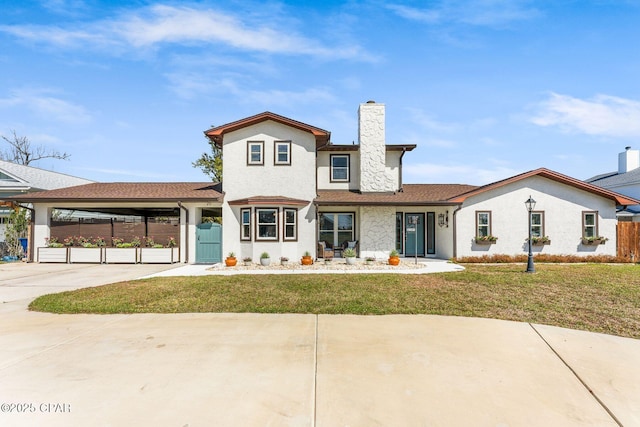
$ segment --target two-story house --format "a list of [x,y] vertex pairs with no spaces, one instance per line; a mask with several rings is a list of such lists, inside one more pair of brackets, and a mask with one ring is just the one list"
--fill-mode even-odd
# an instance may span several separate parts
[[[266,112],[207,130],[204,134],[223,151],[223,186],[213,183],[98,183],[26,195],[13,200],[32,203],[36,212],[33,236],[35,247],[43,246],[50,233],[51,212],[53,208],[114,212],[133,212],[146,216],[179,216],[180,258],[182,262],[213,263],[222,261],[223,255],[233,251],[237,257],[257,260],[264,251],[272,258],[285,257],[296,260],[306,251],[317,257],[319,241],[333,248],[338,256],[345,242],[357,242],[358,257],[385,258],[393,248],[405,256],[445,258],[499,254],[517,255],[527,253],[529,229],[533,237],[549,237],[533,249],[536,253],[581,255],[616,254],[616,210],[640,203],[636,199],[542,168],[483,186],[456,184],[405,184],[402,178],[402,164],[416,145],[385,143],[385,105],[371,101],[359,106],[358,144],[332,144],[330,132],[280,115]],[[222,225],[204,221],[209,216],[222,216]],[[610,242],[595,246],[588,241],[601,236]],[[536,205],[524,205],[531,199]]]

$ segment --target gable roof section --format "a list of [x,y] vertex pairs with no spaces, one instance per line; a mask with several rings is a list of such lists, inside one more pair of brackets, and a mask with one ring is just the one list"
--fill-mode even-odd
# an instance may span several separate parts
[[129,202],[144,201],[151,202],[184,201],[222,201],[224,195],[219,184],[208,182],[192,182],[188,183],[95,183],[47,191],[23,194],[5,199],[23,202],[104,202]]
[[477,188],[476,186],[459,184],[404,184],[402,191],[391,193],[361,193],[357,191],[341,190],[318,190],[318,196],[315,200],[316,205],[331,205],[335,206],[348,205],[403,205],[408,206],[431,205],[455,205],[449,199],[455,196],[471,190]]
[[69,175],[28,166],[2,160],[0,160],[0,173],[9,176],[13,180],[0,180],[0,191],[3,190],[16,191],[14,190],[27,191],[50,190],[59,188],[86,184],[94,181]]
[[203,133],[220,148],[222,147],[222,142],[224,134],[269,120],[304,131],[312,133],[316,139],[316,147],[322,146],[328,143],[330,138],[330,132],[274,113],[266,111],[262,113],[236,121],[209,129]]
[[640,204],[640,201],[600,187],[550,170],[545,168],[538,169],[523,173],[506,179],[482,186],[449,199],[451,202],[460,203],[464,202],[467,198],[525,179],[535,176],[539,176],[585,191],[589,192],[608,199],[614,200],[616,204],[624,206],[631,205]]

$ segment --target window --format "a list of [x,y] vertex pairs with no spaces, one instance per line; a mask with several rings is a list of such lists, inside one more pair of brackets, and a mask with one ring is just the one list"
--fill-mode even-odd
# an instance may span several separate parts
[[350,178],[349,177],[349,169],[350,159],[349,155],[330,155],[330,182],[348,182]]
[[597,212],[592,212],[585,211],[583,214],[583,238],[595,237],[599,237],[598,231]]
[[256,208],[256,240],[278,240],[278,208]]
[[297,209],[284,208],[284,240],[297,240]]
[[532,237],[545,237],[544,230],[544,212],[540,211],[536,212],[535,211],[531,213],[531,233]]
[[334,247],[342,246],[345,242],[355,240],[354,235],[354,213],[321,213],[319,220],[319,240],[323,240],[330,245]]
[[402,212],[396,212],[396,241],[395,248],[399,253],[403,253],[403,249],[404,233],[403,234],[404,227],[404,223],[403,219],[404,215]]
[[247,165],[264,165],[264,141],[248,141],[247,146]]
[[274,146],[274,165],[291,165],[291,141],[275,141]]
[[241,210],[241,240],[251,240],[251,209],[247,208]]
[[491,236],[491,212],[485,211],[476,211],[476,237]]

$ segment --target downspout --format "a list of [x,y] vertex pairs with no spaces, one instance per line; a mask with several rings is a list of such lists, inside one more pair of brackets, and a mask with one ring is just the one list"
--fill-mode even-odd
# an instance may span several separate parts
[[456,215],[459,210],[461,210],[462,206],[463,205],[458,205],[458,207],[454,210],[452,215],[453,221],[453,258],[456,259],[457,257],[457,226]]
[[22,205],[18,203],[13,204],[19,207],[31,211],[31,219],[29,222],[29,234],[30,238],[28,240],[28,253],[27,262],[33,262],[34,258],[34,238],[35,228],[34,230],[35,222],[35,209]]
[[406,152],[406,148],[403,147],[402,153],[399,160],[399,191],[403,191],[402,188],[403,188],[402,181],[402,175],[403,177],[402,170],[402,164],[403,166],[402,160]]
[[185,215],[186,219],[185,224],[185,263],[189,263],[189,210],[185,207],[182,205],[181,201],[176,202],[180,208],[185,211]]

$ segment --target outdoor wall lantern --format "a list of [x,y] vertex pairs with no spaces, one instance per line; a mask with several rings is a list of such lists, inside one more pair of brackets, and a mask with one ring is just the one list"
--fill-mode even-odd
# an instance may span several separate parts
[[526,273],[534,273],[535,271],[532,250],[532,211],[535,209],[536,201],[530,196],[528,200],[525,203],[528,213],[528,255]]
[[449,223],[448,215],[448,211],[447,209],[446,214],[442,213],[441,212],[438,216],[438,224],[440,227],[444,227],[444,226],[448,227],[448,221]]

